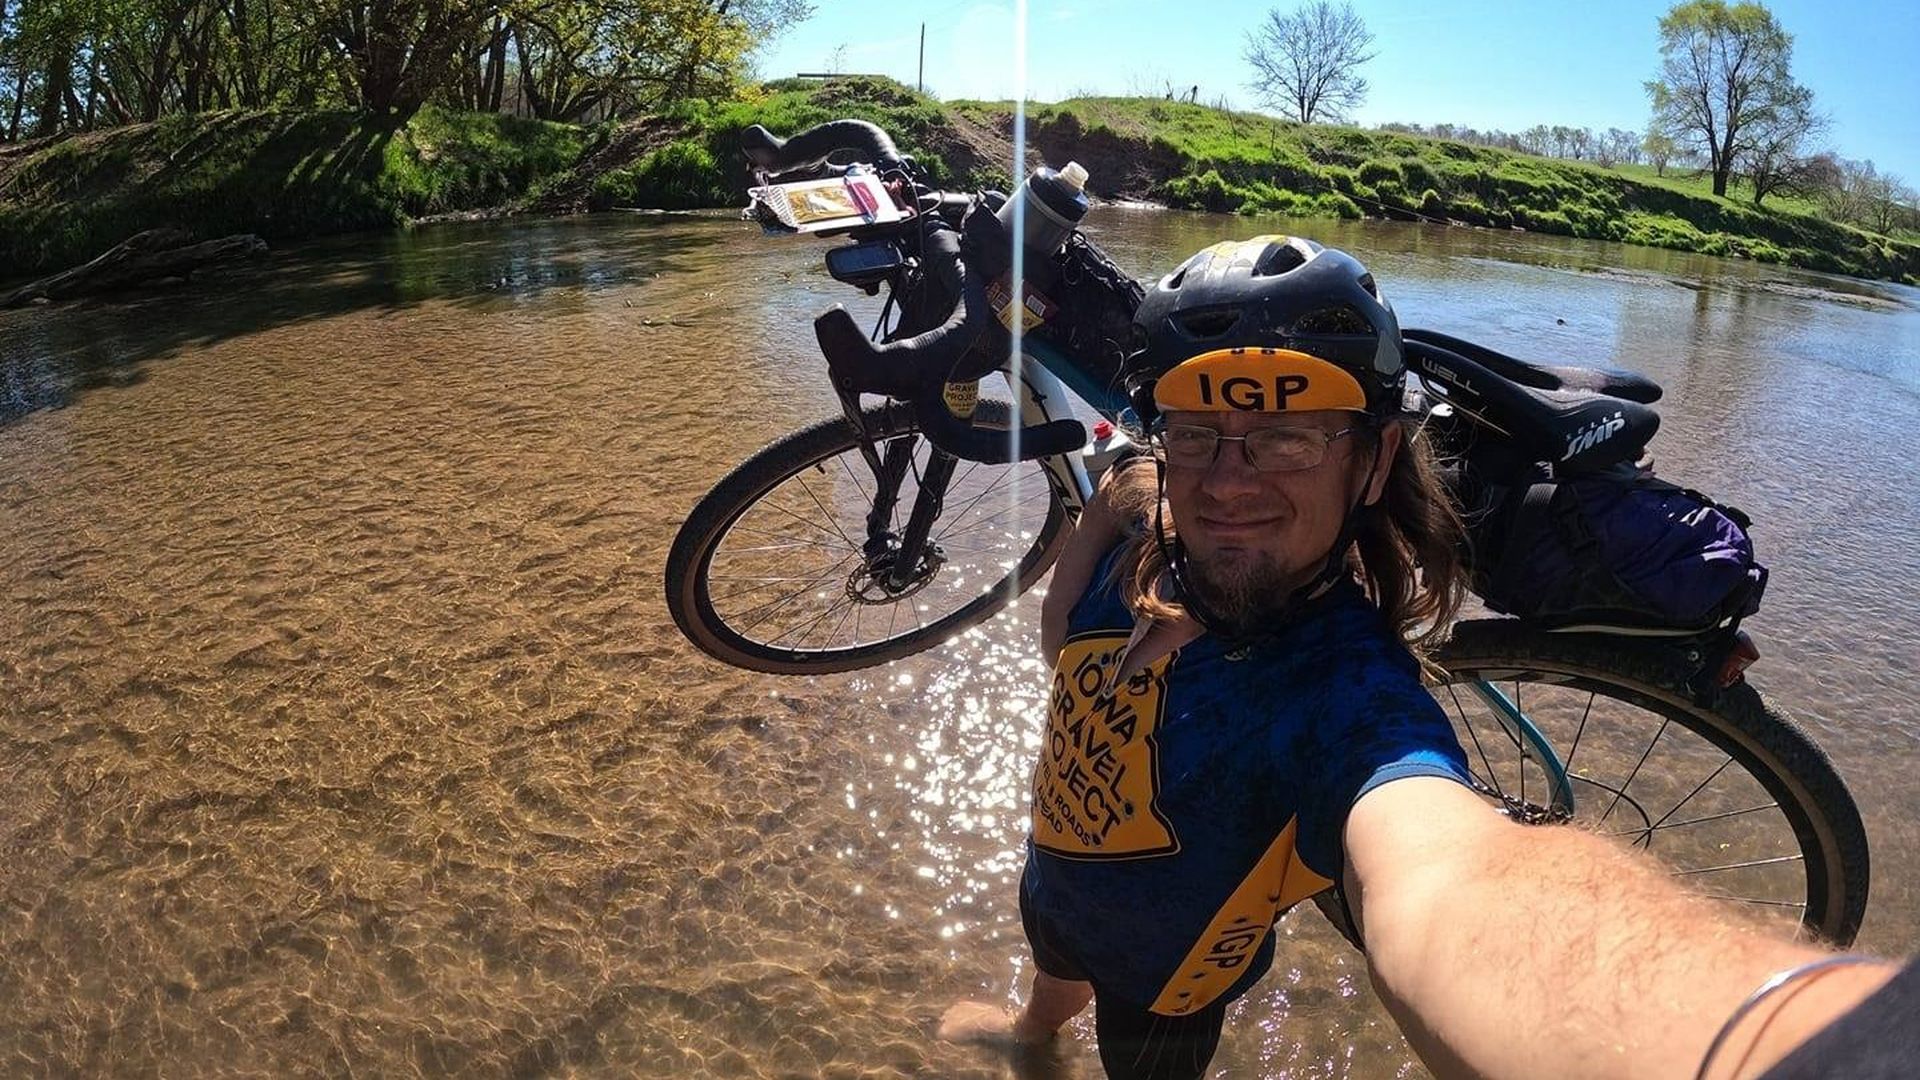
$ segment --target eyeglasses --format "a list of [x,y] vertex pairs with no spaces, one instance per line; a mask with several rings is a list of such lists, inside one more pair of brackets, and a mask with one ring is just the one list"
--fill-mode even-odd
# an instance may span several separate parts
[[1313,468],[1323,462],[1329,443],[1364,428],[1358,425],[1331,432],[1296,426],[1279,426],[1256,429],[1243,436],[1226,436],[1210,426],[1168,424],[1158,437],[1169,464],[1183,468],[1204,469],[1214,464],[1222,442],[1240,442],[1245,459],[1254,469],[1264,472],[1289,472]]

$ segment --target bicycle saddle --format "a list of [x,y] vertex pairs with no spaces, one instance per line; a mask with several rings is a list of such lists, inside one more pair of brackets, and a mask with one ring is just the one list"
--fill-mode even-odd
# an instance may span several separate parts
[[[1642,402],[1588,388],[1595,385],[1619,386],[1644,397],[1650,388],[1656,399],[1660,387],[1640,376],[1600,369],[1552,368],[1502,358],[1539,378],[1554,378],[1556,388],[1536,388],[1455,350],[1436,343],[1436,338],[1469,345],[1422,330],[1404,334],[1408,366],[1453,406],[1512,438],[1522,453],[1534,460],[1550,461],[1557,473],[1590,472],[1637,460],[1659,427],[1659,413]],[[1471,353],[1499,357],[1497,353],[1470,346]]]
[[1593,392],[1646,404],[1658,401],[1664,392],[1660,385],[1637,373],[1618,369],[1539,364],[1512,357],[1459,338],[1430,330],[1404,329],[1403,338],[1432,345],[1470,359],[1506,379],[1537,390],[1550,391],[1568,390]]

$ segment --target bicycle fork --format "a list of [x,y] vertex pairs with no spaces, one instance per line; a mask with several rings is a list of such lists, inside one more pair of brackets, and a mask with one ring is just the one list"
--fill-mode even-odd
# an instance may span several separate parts
[[[912,468],[916,439],[911,437],[888,440],[883,453],[875,448],[872,438],[862,429],[861,451],[876,479],[875,496],[866,520],[866,537],[862,551],[868,578],[888,596],[896,595],[925,580],[944,561],[937,547],[929,551],[931,530],[944,509],[944,496],[958,465],[958,458],[932,446],[904,532],[896,533],[892,527],[901,487]],[[861,424],[857,395],[841,394],[843,409],[857,428]]]

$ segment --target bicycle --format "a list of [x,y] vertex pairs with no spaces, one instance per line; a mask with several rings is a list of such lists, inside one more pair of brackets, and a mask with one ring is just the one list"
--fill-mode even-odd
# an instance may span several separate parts
[[[843,413],[773,442],[731,472],[689,513],[666,560],[667,603],[678,627],[702,651],[731,665],[776,674],[824,674],[878,665],[942,643],[1000,610],[1047,572],[1103,469],[1072,409],[1077,398],[1101,416],[1098,444],[1124,443],[1129,400],[1117,374],[1126,342],[1120,331],[1143,292],[1080,232],[1037,269],[1039,304],[990,295],[1008,241],[989,223],[1003,196],[936,192],[882,130],[859,121],[835,121],[782,140],[755,126],[742,136],[764,193],[788,182],[856,175],[883,186],[898,213],[821,231],[852,241],[826,253],[831,276],[887,300],[871,336],[837,305],[814,324]],[[1871,875],[1865,833],[1851,795],[1826,756],[1792,717],[1744,679],[1758,651],[1730,627],[1685,634],[1601,626],[1552,631],[1515,618],[1461,619],[1433,658],[1447,676],[1431,689],[1453,718],[1481,791],[1513,818],[1538,823],[1581,822],[1652,850],[1715,896],[1796,914],[1805,930],[1840,945],[1852,941],[1864,912]],[[1526,363],[1439,333],[1410,329],[1403,334],[1426,420],[1421,432],[1447,451],[1486,439],[1540,459],[1556,457],[1582,427],[1625,410],[1650,435],[1659,386],[1631,373]],[[1008,342],[1021,306],[1064,315]],[[979,381],[996,374],[1007,382],[1012,402],[977,399]],[[1581,450],[1619,455],[1633,438]],[[867,164],[831,165],[846,150]],[[1072,296],[1056,305],[1043,297],[1048,288]]]

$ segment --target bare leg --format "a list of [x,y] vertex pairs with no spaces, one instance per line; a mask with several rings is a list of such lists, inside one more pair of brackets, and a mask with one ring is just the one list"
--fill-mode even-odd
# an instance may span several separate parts
[[1060,979],[1036,970],[1028,1002],[1016,1018],[997,1006],[981,1002],[963,1001],[949,1008],[943,1017],[937,1035],[945,1041],[995,1044],[1015,1047],[1040,1045],[1050,1041],[1061,1027],[1084,1009],[1093,997],[1090,983]]

